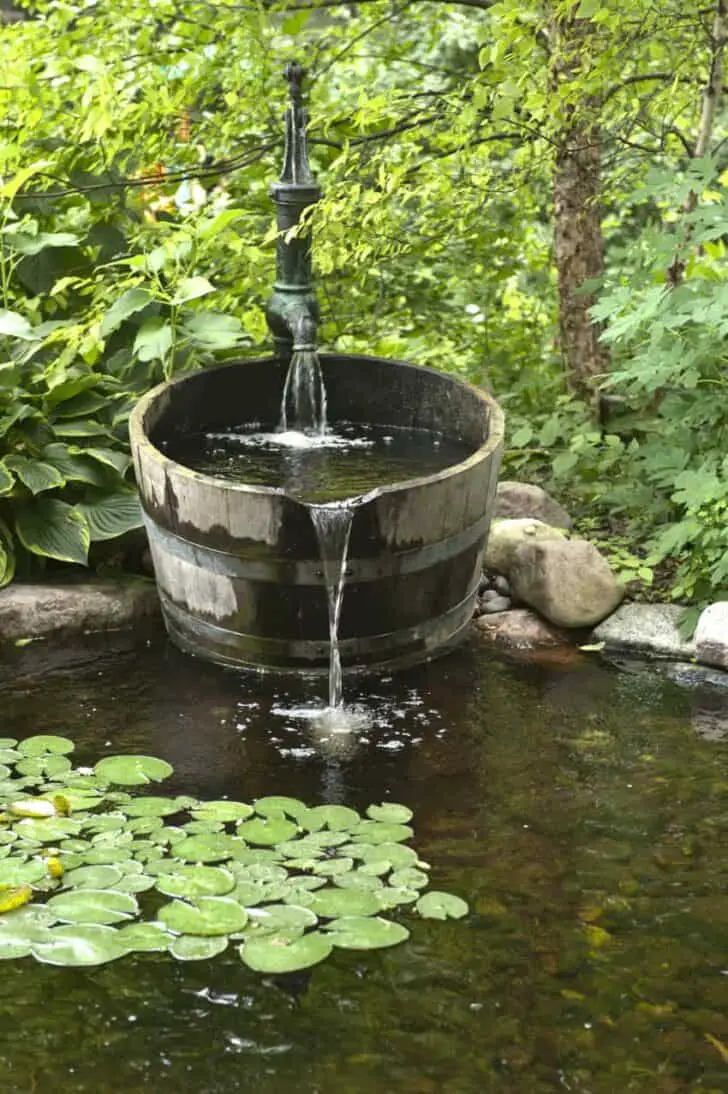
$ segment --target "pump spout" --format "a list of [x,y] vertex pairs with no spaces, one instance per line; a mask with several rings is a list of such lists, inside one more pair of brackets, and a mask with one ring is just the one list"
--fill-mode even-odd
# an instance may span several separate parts
[[286,113],[285,149],[283,170],[280,180],[273,184],[270,192],[275,204],[278,231],[275,288],[267,306],[267,319],[275,344],[277,357],[284,366],[288,364],[295,344],[298,349],[299,337],[308,346],[316,347],[319,310],[314,290],[311,263],[311,232],[303,216],[306,210],[320,199],[321,191],[310,170],[306,137],[307,113],[302,104],[302,84],[305,70],[296,62],[286,65],[285,76],[289,83],[290,99]]

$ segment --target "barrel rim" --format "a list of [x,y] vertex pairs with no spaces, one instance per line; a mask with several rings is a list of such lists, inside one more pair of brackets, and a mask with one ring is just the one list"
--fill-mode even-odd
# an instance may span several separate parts
[[[357,502],[361,505],[388,496],[444,481],[466,472],[494,454],[503,443],[505,432],[505,414],[495,398],[469,382],[429,367],[395,359],[353,354],[320,353],[319,358],[323,364],[329,360],[360,362],[375,362],[425,373],[444,380],[476,397],[488,411],[489,434],[485,442],[466,459],[432,474],[399,481],[378,487],[364,494],[345,499],[345,503]],[[139,452],[166,472],[179,468],[185,477],[208,487],[223,488],[234,493],[258,495],[262,497],[280,498],[310,509],[313,504],[290,493],[282,487],[273,487],[255,484],[230,482],[189,468],[167,456],[151,442],[144,428],[144,419],[152,405],[167,392],[200,376],[255,364],[269,363],[277,367],[280,363],[273,357],[260,357],[226,363],[175,378],[155,386],[138,401],[129,418],[129,433],[132,452]]]

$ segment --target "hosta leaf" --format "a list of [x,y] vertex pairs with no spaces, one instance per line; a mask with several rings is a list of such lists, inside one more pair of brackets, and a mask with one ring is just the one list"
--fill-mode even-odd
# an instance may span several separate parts
[[410,931],[400,924],[378,917],[359,917],[351,916],[335,920],[326,926],[327,936],[333,941],[334,945],[341,948],[363,950],[383,948],[398,944],[409,938]]
[[87,889],[79,889],[61,893],[48,901],[48,907],[60,920],[72,923],[102,924],[106,925],[134,918],[139,914],[139,907],[133,895],[110,889],[99,890]]
[[467,903],[457,896],[443,892],[433,890],[420,897],[417,902],[416,909],[422,917],[444,920],[449,918],[458,919],[464,917],[469,911]]
[[39,460],[34,460],[23,456],[10,454],[6,457],[5,464],[34,495],[44,491],[64,486],[66,481],[60,471],[54,466]]
[[240,956],[245,964],[256,971],[268,974],[287,973],[310,967],[324,960],[332,951],[332,941],[318,931],[292,939],[273,933],[260,937],[254,937],[245,942],[239,949]]
[[143,785],[153,782],[159,782],[170,776],[173,772],[172,766],[165,761],[157,758],[141,755],[120,755],[106,758],[98,762],[94,768],[95,774],[103,781],[121,785]]
[[32,951],[34,958],[44,963],[61,966],[90,966],[102,964],[118,958],[128,952],[119,931],[109,926],[95,925],[75,925],[52,928],[46,940],[33,944]]
[[235,879],[232,873],[220,868],[205,866],[177,866],[174,872],[162,874],[157,880],[156,888],[165,895],[190,899],[208,895],[224,895],[235,888]]
[[77,511],[83,515],[89,527],[91,541],[96,542],[115,538],[131,530],[141,527],[143,522],[141,508],[137,494],[128,492],[104,495],[92,501],[79,502],[76,506]]
[[56,467],[67,481],[78,481],[103,488],[106,480],[106,474],[101,466],[92,458],[76,454],[71,447],[61,443],[54,443],[46,446],[41,452],[44,460]]
[[19,539],[25,548],[32,553],[62,561],[86,565],[90,538],[88,525],[83,515],[67,503],[55,498],[40,498],[18,509],[15,524],[15,529]]
[[246,909],[232,899],[222,896],[199,897],[191,904],[176,900],[161,907],[158,912],[158,919],[170,930],[180,934],[213,935],[222,935],[241,930],[247,922],[248,916]]
[[15,484],[15,477],[10,470],[4,461],[0,461],[0,496],[5,495],[11,492]]

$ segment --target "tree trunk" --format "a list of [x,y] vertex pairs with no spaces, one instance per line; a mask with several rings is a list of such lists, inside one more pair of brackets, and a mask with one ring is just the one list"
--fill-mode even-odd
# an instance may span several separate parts
[[596,377],[608,370],[609,354],[606,346],[599,342],[600,325],[590,320],[589,311],[595,300],[593,295],[582,291],[583,282],[602,276],[604,268],[604,244],[601,226],[600,188],[601,150],[598,123],[599,103],[593,95],[578,96],[577,82],[581,73],[581,53],[588,45],[589,21],[572,17],[553,26],[551,36],[553,49],[552,85],[563,122],[557,133],[553,183],[554,249],[558,280],[560,348],[570,389],[588,400],[595,399]]

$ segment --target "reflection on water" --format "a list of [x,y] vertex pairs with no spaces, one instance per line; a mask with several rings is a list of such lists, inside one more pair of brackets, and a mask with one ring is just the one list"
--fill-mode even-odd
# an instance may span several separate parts
[[728,1044],[728,860],[728,747],[717,728],[728,720],[728,690],[685,688],[647,671],[624,673],[583,659],[545,664],[498,660],[475,644],[448,659],[370,686],[356,680],[347,690],[346,725],[322,723],[320,685],[241,675],[182,657],[157,636],[88,663],[37,674],[43,649],[14,652],[0,679],[2,733],[68,732],[80,741],[79,763],[109,751],[152,752],[175,764],[175,790],[244,799],[274,792],[362,807],[373,801],[400,800],[415,809],[415,845],[432,867],[434,885],[465,895],[474,911],[458,923],[416,921],[408,944],[374,954],[341,952],[311,972],[284,979],[261,978],[243,967],[233,950],[210,962],[179,965],[157,955],[138,956],[95,970],[60,970],[22,960],[0,967],[0,1077],[4,1093],[133,1094],[150,1089],[188,1094],[289,1094],[544,1094],[554,1092],[667,1094],[728,1091],[728,1069],[719,1047]]

